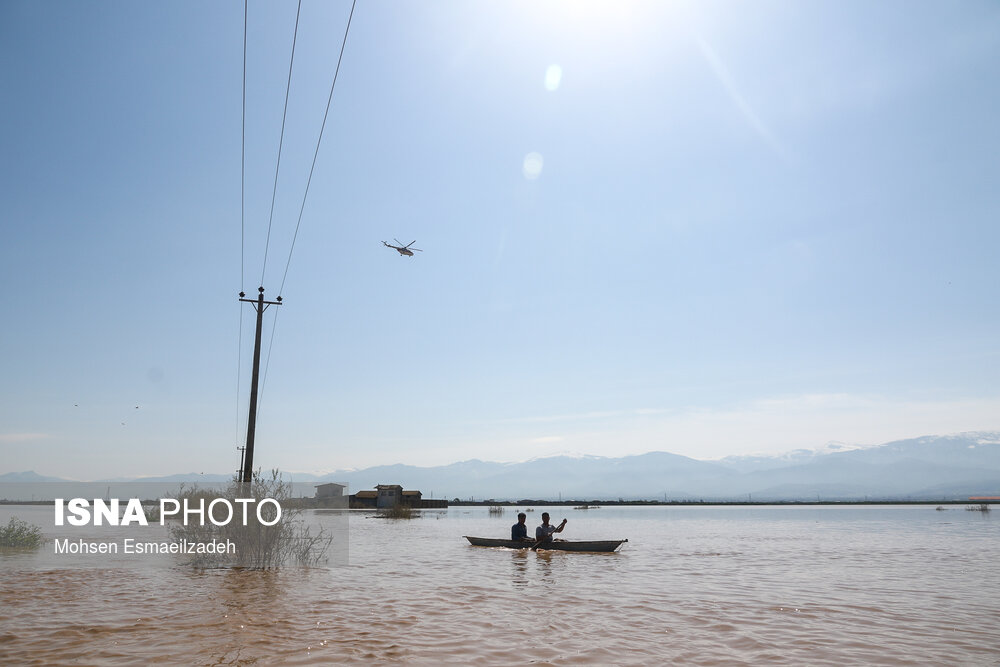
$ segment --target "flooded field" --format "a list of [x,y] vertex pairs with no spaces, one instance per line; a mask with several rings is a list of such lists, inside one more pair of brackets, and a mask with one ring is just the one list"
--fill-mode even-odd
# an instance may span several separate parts
[[[513,508],[497,518],[478,507],[425,512],[418,519],[390,521],[362,512],[349,513],[349,565],[274,571],[198,570],[164,560],[138,567],[99,559],[85,566],[66,566],[48,544],[37,554],[0,555],[0,664],[96,664],[454,664],[925,665],[997,665],[1000,660],[1000,583],[996,554],[1000,539],[1000,517],[952,506],[945,512],[931,506],[857,507],[660,507],[595,509],[548,508],[555,521],[568,518],[566,539],[630,539],[617,554],[586,554],[469,547],[462,535],[504,537],[516,519]],[[47,523],[51,507],[0,507],[3,524],[12,514],[40,525]],[[529,527],[540,523],[541,507],[528,514]],[[318,523],[340,520],[317,512],[309,518]]]

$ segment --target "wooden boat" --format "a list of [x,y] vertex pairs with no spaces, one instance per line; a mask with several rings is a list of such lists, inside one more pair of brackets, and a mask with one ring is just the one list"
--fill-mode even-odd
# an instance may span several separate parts
[[[548,542],[544,542],[538,546],[538,550],[552,550],[582,552],[614,552],[624,543],[629,540],[585,541],[556,539]],[[534,541],[524,542],[505,539],[485,538],[469,536],[465,536],[472,546],[501,547],[516,549],[523,549],[530,548],[534,545]]]

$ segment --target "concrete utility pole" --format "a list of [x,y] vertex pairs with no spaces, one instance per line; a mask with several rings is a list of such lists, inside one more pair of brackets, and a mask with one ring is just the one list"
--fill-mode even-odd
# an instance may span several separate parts
[[261,285],[257,299],[246,299],[243,292],[239,293],[240,301],[253,304],[257,314],[250,401],[247,429],[247,439],[243,454],[243,462],[240,473],[242,484],[248,484],[252,481],[255,429],[258,389],[263,311],[270,305],[281,305],[282,298],[278,296],[276,302],[264,301],[264,289]]

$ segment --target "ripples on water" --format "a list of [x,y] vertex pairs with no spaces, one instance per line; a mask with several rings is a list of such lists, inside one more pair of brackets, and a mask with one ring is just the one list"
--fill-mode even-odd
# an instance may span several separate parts
[[[899,507],[695,507],[605,508],[590,513],[554,510],[554,518],[569,517],[566,538],[630,538],[618,554],[578,554],[469,547],[461,535],[504,536],[516,513],[491,518],[484,508],[453,508],[408,521],[375,520],[362,512],[350,515],[350,566],[263,572],[156,567],[124,569],[53,569],[48,559],[0,556],[0,664],[195,664],[199,665],[401,663],[696,665],[1000,665],[1000,587],[995,564],[1000,525],[996,518],[958,509],[939,513],[929,506]],[[529,524],[539,521],[540,511],[529,515]]]

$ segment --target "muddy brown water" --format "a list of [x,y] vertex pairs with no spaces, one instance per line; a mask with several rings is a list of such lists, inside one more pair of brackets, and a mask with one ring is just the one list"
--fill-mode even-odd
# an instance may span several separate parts
[[[0,665],[119,664],[188,664],[192,665],[311,664],[775,665],[1000,665],[1000,513],[967,512],[960,506],[937,512],[932,505],[880,507],[631,507],[580,511],[549,507],[556,520],[568,517],[566,538],[630,540],[617,554],[512,551],[468,546],[462,535],[504,536],[515,519],[513,508],[497,518],[482,508],[452,508],[408,520],[379,520],[366,513],[350,513],[348,564],[272,571],[198,570],[168,560],[134,566],[96,557],[83,564],[52,554],[51,542],[34,554],[0,554]],[[0,508],[3,524],[11,514],[42,525],[50,508]],[[544,508],[535,508],[527,523],[536,525]]]

